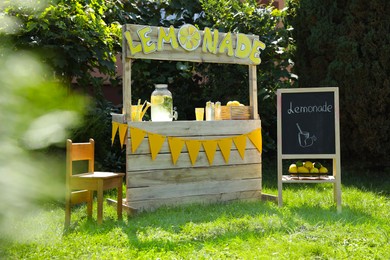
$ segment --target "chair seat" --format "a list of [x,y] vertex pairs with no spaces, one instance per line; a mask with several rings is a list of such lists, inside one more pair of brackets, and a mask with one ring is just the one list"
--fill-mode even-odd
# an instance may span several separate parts
[[92,190],[99,190],[99,186],[100,187],[105,190],[117,187],[122,184],[123,180],[124,173],[102,172],[92,172],[88,173],[83,173],[71,176],[69,181],[71,186],[73,190],[83,189]]
[[89,173],[83,173],[71,176],[73,177],[71,178],[115,178],[120,176],[124,176],[126,174],[122,173],[104,172],[91,172]]

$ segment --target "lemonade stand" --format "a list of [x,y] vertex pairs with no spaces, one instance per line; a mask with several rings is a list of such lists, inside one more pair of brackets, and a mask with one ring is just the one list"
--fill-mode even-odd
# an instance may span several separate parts
[[[189,23],[179,28],[169,27],[170,28],[128,24],[123,26],[123,114],[113,114],[113,139],[118,131],[119,138],[126,146],[126,195],[125,206],[139,210],[152,210],[163,205],[174,205],[186,203],[204,203],[268,198],[262,193],[261,122],[258,114],[256,66],[261,62],[260,55],[265,46],[255,35],[224,33],[206,28],[202,31]],[[171,121],[175,114],[152,109],[152,121],[134,120],[131,115],[137,106],[132,105],[131,79],[132,75],[131,68],[133,59],[148,59],[197,62],[243,64],[248,65],[249,73],[249,106],[222,109],[223,120],[197,121]],[[163,98],[151,95],[152,104],[164,104]],[[156,90],[163,91],[164,86],[156,86]],[[162,116],[166,119],[159,120]]]

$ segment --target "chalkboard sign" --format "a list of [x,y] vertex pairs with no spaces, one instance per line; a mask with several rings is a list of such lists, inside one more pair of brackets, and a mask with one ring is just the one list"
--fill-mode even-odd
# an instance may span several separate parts
[[299,89],[282,89],[278,90],[278,118],[280,126],[281,135],[279,135],[282,143],[281,150],[281,154],[336,154],[336,111],[338,108],[338,100],[336,100],[336,88],[301,88]]

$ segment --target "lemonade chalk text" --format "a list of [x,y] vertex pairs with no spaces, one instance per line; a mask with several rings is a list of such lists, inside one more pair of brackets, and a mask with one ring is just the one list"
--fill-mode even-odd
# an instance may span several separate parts
[[301,106],[293,106],[293,104],[294,103],[290,102],[290,105],[288,109],[287,108],[287,113],[290,114],[309,113],[332,113],[333,106],[332,105],[328,105],[326,101],[323,105]]

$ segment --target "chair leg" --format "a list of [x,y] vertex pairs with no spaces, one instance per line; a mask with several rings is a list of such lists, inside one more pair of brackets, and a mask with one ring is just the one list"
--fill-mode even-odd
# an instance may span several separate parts
[[123,192],[122,187],[122,183],[118,186],[117,193],[118,191],[117,198],[117,210],[118,220],[122,220],[122,190]]
[[71,214],[71,196],[68,191],[66,194],[65,209],[65,228],[68,228],[70,226]]
[[97,220],[98,224],[102,224],[103,212],[103,181],[101,180],[100,179],[98,183],[97,198]]
[[88,193],[87,209],[87,213],[88,219],[92,219],[93,207],[93,191],[89,190]]

